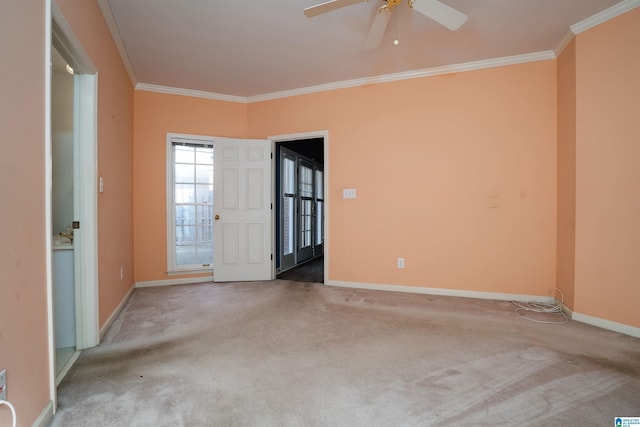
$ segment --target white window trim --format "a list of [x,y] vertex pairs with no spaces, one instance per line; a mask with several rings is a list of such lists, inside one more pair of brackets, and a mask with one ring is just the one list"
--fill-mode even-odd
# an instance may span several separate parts
[[213,272],[213,261],[211,267],[193,268],[192,266],[185,268],[176,267],[175,252],[175,209],[173,209],[174,191],[174,170],[173,143],[182,141],[190,143],[200,143],[204,145],[214,145],[214,137],[208,136],[173,133],[167,133],[166,140],[166,214],[167,255],[167,275],[192,274],[209,273]]

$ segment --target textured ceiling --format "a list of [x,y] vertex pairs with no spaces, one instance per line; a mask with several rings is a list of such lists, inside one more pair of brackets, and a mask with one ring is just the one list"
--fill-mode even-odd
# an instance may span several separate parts
[[[516,55],[554,50],[570,32],[569,27],[620,2],[620,0],[441,0],[468,15],[469,19],[459,30],[452,32],[413,10],[404,2],[395,8],[380,49],[364,50],[364,42],[376,12],[383,2],[371,0],[311,18],[304,17],[303,9],[321,2],[314,0],[232,0],[99,0],[103,8],[107,4],[114,21],[135,81],[140,83],[244,97],[248,97],[330,83]],[[397,47],[391,42],[396,36],[401,41]]]

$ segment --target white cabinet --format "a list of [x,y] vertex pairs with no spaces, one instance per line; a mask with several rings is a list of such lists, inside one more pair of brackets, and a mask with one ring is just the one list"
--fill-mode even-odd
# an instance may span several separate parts
[[67,348],[76,346],[75,325],[75,303],[74,280],[74,253],[72,244],[60,245],[54,240],[53,257],[53,284],[56,348]]

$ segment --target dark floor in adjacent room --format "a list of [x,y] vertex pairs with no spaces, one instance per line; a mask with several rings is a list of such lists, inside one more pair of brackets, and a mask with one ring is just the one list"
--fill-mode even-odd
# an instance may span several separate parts
[[319,257],[284,272],[278,275],[278,279],[301,282],[316,283],[324,283],[324,257]]

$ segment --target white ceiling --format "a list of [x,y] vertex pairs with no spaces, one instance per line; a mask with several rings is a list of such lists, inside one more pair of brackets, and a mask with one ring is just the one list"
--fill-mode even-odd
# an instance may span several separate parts
[[[621,2],[617,0],[440,0],[470,17],[459,30],[452,32],[413,10],[404,2],[396,8],[380,48],[370,51],[364,50],[364,42],[377,9],[384,3],[379,0],[370,0],[311,18],[304,17],[303,9],[325,0],[99,0],[103,9],[108,5],[136,83],[210,92],[241,97],[248,97],[330,83],[530,53],[554,51],[566,39],[571,26]],[[393,46],[396,28],[400,45]]]

